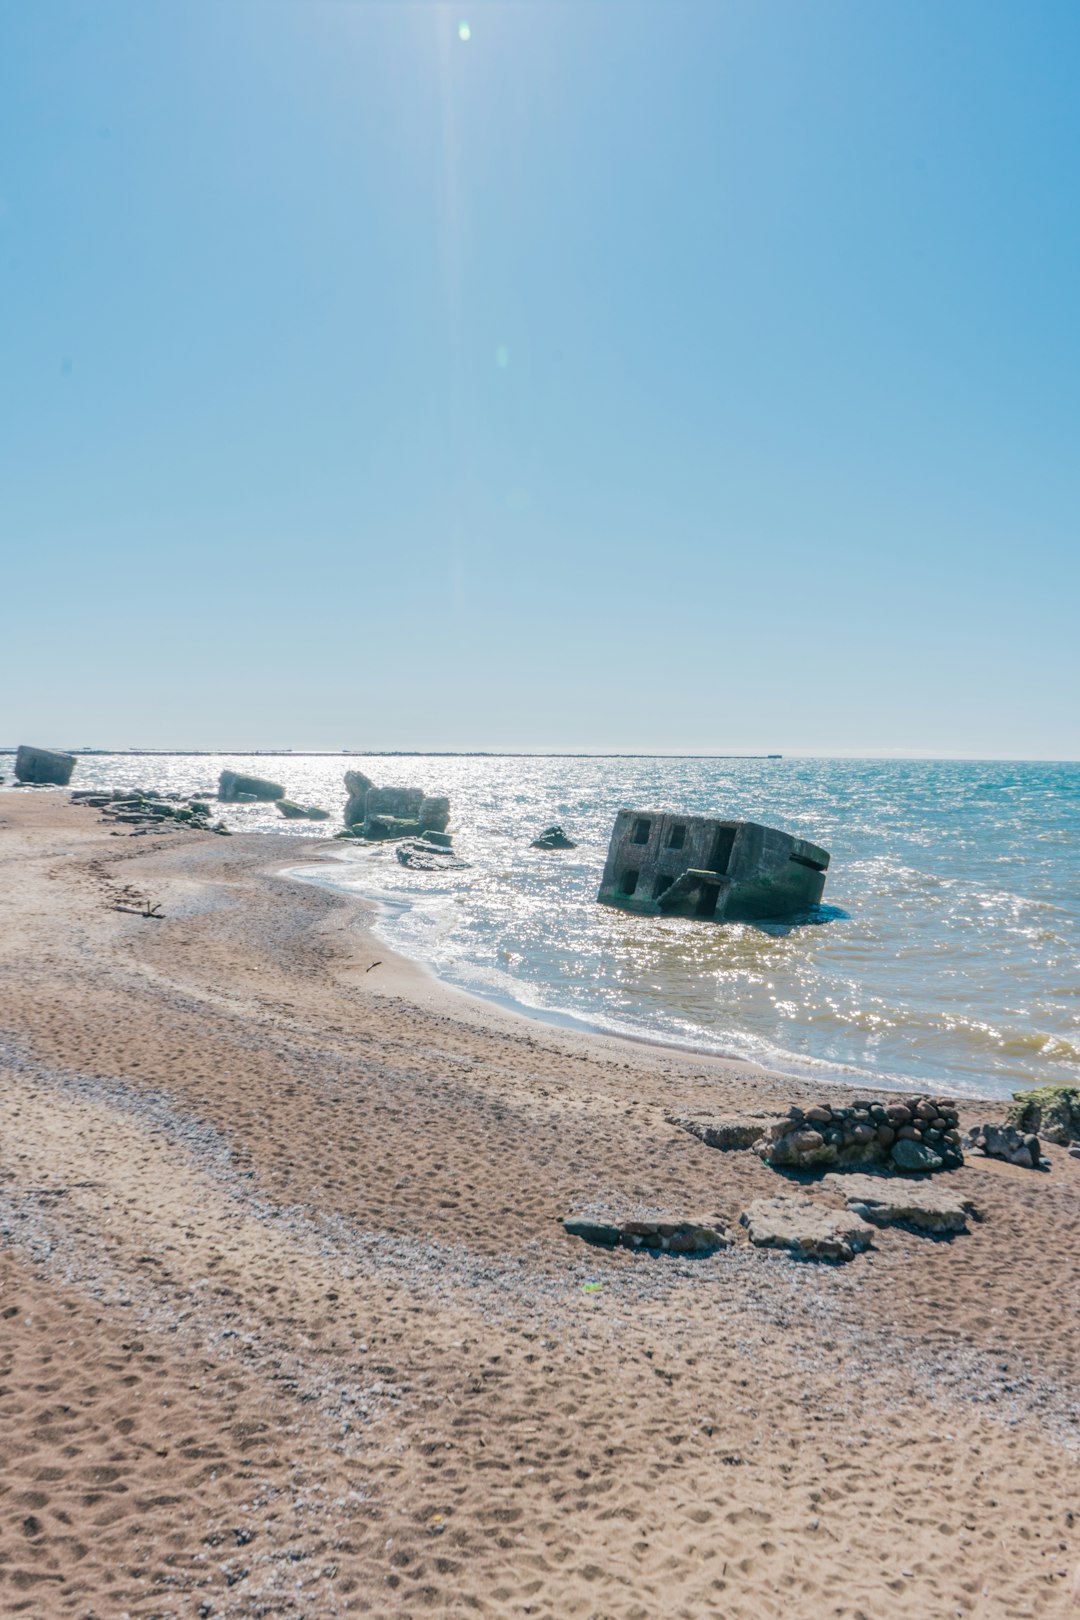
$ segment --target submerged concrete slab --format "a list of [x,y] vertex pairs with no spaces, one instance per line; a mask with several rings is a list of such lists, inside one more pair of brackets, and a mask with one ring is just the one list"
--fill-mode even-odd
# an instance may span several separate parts
[[802,914],[821,900],[830,856],[825,850],[805,840],[758,823],[623,809],[616,818],[598,898],[601,903],[647,915],[672,915],[720,922]]

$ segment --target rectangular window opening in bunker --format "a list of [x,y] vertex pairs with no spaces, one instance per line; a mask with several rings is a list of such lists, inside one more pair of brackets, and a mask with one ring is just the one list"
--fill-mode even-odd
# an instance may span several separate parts
[[653,889],[653,898],[658,898],[670,887],[674,880],[673,875],[660,874],[655,878]]
[[640,874],[637,869],[626,869],[623,874],[620,885],[620,889],[623,894],[629,896],[635,894]]
[[687,830],[685,824],[676,824],[670,830],[667,845],[668,848],[674,850],[682,849],[685,845],[686,831]]
[[726,874],[738,828],[737,825],[720,826],[717,831],[711,864],[711,869],[722,874]]
[[644,818],[639,818],[636,822],[633,835],[633,844],[643,845],[648,843],[651,831],[651,820]]
[[704,883],[702,885],[696,909],[696,917],[703,919],[708,919],[714,916],[720,891],[719,886],[714,884]]

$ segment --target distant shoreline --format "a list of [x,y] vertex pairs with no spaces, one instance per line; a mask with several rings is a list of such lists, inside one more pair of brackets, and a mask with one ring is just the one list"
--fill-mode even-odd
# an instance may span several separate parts
[[[356,749],[327,750],[261,749],[131,749],[76,747],[65,747],[62,751],[81,757],[249,757],[337,758],[344,757],[377,758],[546,758],[649,759],[653,758],[743,760],[777,760],[785,757],[781,754],[661,754],[645,752],[594,753],[590,751],[529,752],[525,751],[396,750]],[[0,747],[0,755],[15,755],[17,747]]]

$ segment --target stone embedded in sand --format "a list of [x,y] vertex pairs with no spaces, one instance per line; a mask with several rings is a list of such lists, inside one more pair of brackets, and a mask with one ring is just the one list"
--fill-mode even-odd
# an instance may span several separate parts
[[23,783],[67,785],[77,762],[76,756],[62,751],[50,750],[20,744],[17,749],[14,774],[17,781]]
[[1025,1168],[1036,1168],[1040,1166],[1041,1150],[1038,1137],[1031,1133],[1025,1134],[1012,1124],[985,1123],[971,1129],[965,1138],[965,1146],[986,1156],[1002,1159],[1012,1164]]
[[568,1234],[598,1245],[685,1255],[702,1255],[730,1245],[730,1240],[716,1221],[687,1220],[660,1214],[625,1218],[605,1212],[587,1213],[565,1218],[562,1224]]
[[706,1112],[666,1116],[666,1121],[696,1137],[707,1146],[723,1150],[749,1149],[766,1135],[770,1126],[777,1122],[780,1116],[774,1113],[718,1114]]
[[751,1243],[757,1247],[776,1248],[790,1252],[794,1258],[833,1261],[850,1261],[856,1253],[871,1246],[875,1229],[852,1211],[837,1211],[798,1194],[755,1200],[740,1217],[741,1224],[745,1226]]
[[898,1177],[830,1174],[823,1178],[821,1186],[841,1194],[852,1212],[879,1227],[895,1224],[909,1225],[921,1231],[947,1233],[967,1231],[967,1213],[977,1213],[974,1200],[935,1183],[911,1182]]

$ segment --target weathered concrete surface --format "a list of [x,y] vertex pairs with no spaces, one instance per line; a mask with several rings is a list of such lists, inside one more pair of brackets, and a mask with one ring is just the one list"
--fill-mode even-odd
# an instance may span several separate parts
[[367,795],[366,818],[384,817],[419,822],[421,810],[425,797],[423,789],[387,786],[370,788]]
[[1080,1139],[1080,1086],[1048,1086],[1013,1093],[1014,1102],[1007,1111],[1006,1121],[1026,1134],[1036,1134],[1046,1140],[1063,1146]]
[[666,1115],[667,1122],[695,1136],[707,1146],[723,1150],[739,1150],[752,1148],[782,1116],[775,1113],[752,1113],[723,1115],[705,1112]]
[[754,1201],[740,1217],[741,1224],[745,1226],[751,1243],[758,1247],[776,1248],[788,1251],[796,1258],[832,1261],[848,1261],[872,1244],[875,1229],[852,1211],[838,1211],[800,1195],[781,1195]]
[[268,780],[224,769],[219,775],[218,800],[226,802],[243,802],[244,798],[257,801],[273,801],[285,798],[284,786]]
[[421,802],[418,819],[424,832],[434,831],[445,832],[449,823],[450,815],[450,799],[445,796],[425,796]]
[[361,824],[366,816],[367,795],[374,786],[373,781],[362,772],[350,770],[344,774],[344,782],[348,796],[344,811],[344,822],[347,827]]
[[796,915],[807,910],[821,899],[830,855],[807,841],[757,823],[623,809],[616,818],[598,897],[599,902],[648,915],[673,915],[720,921]]
[[730,1239],[723,1230],[722,1224],[711,1218],[689,1219],[664,1213],[649,1213],[630,1216],[616,1214],[604,1209],[591,1210],[565,1218],[562,1223],[567,1233],[595,1245],[683,1255],[707,1254],[730,1245]]
[[21,744],[17,749],[14,772],[17,782],[67,786],[77,761],[76,756],[62,751],[49,750]]
[[969,1213],[977,1213],[975,1200],[940,1183],[912,1182],[893,1176],[848,1175],[829,1173],[821,1180],[822,1187],[841,1194],[852,1212],[879,1227],[901,1224],[932,1233],[954,1233],[968,1230],[967,1218]]
[[295,819],[322,820],[329,819],[329,812],[318,807],[306,807],[287,799],[276,800],[276,807],[279,813],[286,819]]

